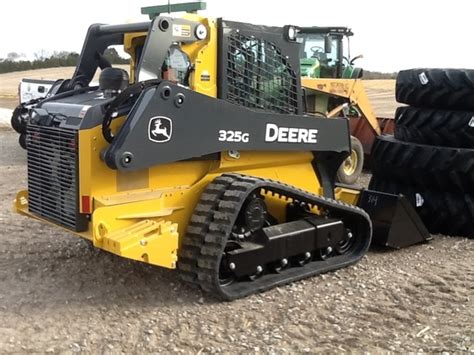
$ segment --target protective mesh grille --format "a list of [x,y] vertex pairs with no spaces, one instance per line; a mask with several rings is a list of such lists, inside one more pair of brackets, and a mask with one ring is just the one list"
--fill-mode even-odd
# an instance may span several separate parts
[[297,97],[296,75],[278,47],[268,41],[243,35],[235,31],[229,35],[228,41],[229,45],[227,56],[228,61],[227,70],[227,95],[226,99],[230,102],[251,108],[281,113],[296,113],[298,108]]
[[27,130],[27,152],[29,211],[35,214],[77,231],[82,229],[78,220],[78,190],[76,172],[77,168],[77,132],[73,130],[53,127],[46,127],[29,124]]

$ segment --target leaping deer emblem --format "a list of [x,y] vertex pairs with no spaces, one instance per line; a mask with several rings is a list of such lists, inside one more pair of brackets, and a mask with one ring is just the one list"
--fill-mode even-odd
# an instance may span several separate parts
[[167,131],[166,127],[161,128],[162,124],[161,119],[159,119],[154,122],[154,124],[155,128],[150,132],[155,136],[161,135],[165,136],[168,139],[170,139],[170,136]]

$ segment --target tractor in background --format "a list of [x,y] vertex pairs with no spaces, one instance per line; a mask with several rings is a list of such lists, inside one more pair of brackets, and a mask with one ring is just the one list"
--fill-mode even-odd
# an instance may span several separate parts
[[[362,54],[351,58],[350,53],[350,38],[354,34],[348,27],[292,27],[297,39],[302,43],[300,57],[300,69],[302,85],[304,91],[306,111],[326,117],[335,117],[344,116],[350,120],[351,134],[351,153],[338,170],[338,179],[341,183],[352,184],[356,182],[369,155],[375,138],[382,133],[393,133],[393,120],[386,118],[377,118],[367,95],[362,81],[363,69],[354,65],[357,59],[362,58]],[[290,30],[292,26],[287,26]]]

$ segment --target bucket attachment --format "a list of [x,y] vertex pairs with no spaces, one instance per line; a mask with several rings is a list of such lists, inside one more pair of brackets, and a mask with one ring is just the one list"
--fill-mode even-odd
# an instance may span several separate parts
[[373,236],[372,241],[373,245],[384,246],[399,249],[433,239],[414,208],[404,196],[369,190],[361,190],[358,202],[358,206],[367,212],[372,220],[373,228]]

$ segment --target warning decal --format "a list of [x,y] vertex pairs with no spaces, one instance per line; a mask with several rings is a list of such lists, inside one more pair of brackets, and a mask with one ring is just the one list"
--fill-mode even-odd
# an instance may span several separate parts
[[173,24],[172,28],[172,32],[173,36],[184,37],[191,37],[191,26],[189,25],[187,25]]

